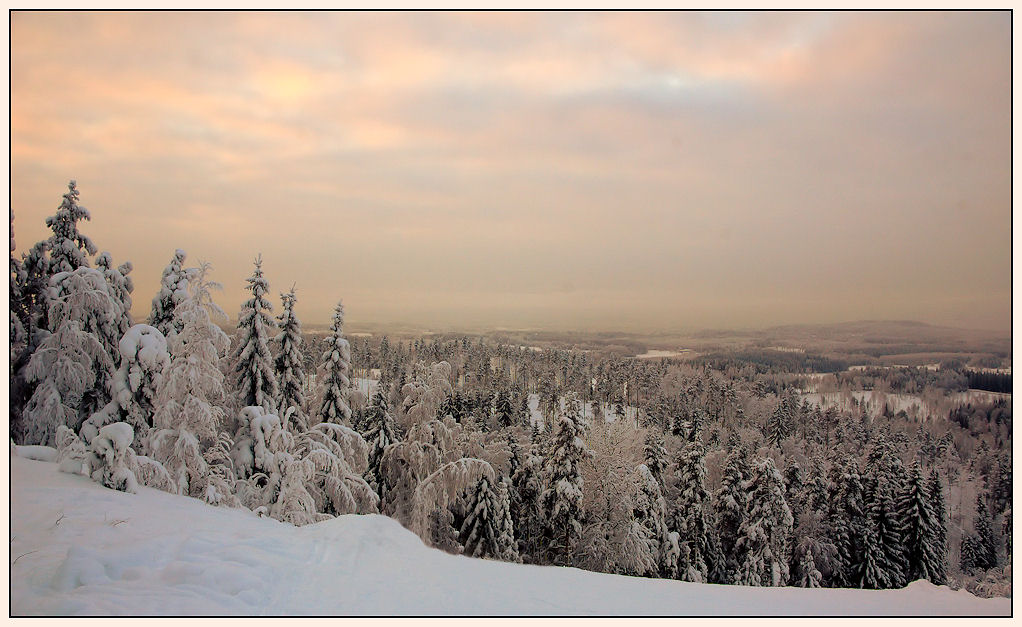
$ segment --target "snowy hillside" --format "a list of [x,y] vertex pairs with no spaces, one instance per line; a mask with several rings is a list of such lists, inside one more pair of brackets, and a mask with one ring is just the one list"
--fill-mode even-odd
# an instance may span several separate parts
[[11,461],[11,613],[15,615],[117,614],[144,615],[232,614],[239,615],[770,615],[1009,615],[1009,599],[984,599],[919,580],[903,590],[874,591],[716,586],[598,574],[573,569],[506,564],[449,555],[429,548],[391,519],[380,516],[348,516],[299,528],[237,510],[211,507],[197,500],[144,488],[136,495],[106,489],[84,477],[59,473],[55,464],[14,457]]

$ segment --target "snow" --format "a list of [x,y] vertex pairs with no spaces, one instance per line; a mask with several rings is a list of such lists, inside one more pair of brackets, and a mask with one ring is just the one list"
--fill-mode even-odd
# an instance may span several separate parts
[[[909,416],[920,417],[924,412],[928,414],[938,413],[939,409],[919,396],[914,394],[886,393],[856,390],[851,391],[813,392],[801,394],[801,398],[811,404],[818,405],[822,408],[833,406],[843,410],[853,409],[853,399],[872,413],[880,412],[885,402],[891,412],[905,411]],[[993,402],[999,400],[1011,400],[1011,394],[991,392],[971,389],[967,391],[951,394],[945,398],[953,404],[960,405],[970,403]]]
[[685,349],[678,351],[651,349],[644,353],[635,357],[638,359],[649,359],[668,358],[677,357],[689,352],[689,349]]
[[[536,425],[543,429],[545,424],[543,411],[540,407],[540,402],[539,395],[535,393],[529,393],[528,398],[530,413],[530,425]],[[579,402],[582,417],[589,421],[593,420],[595,401]],[[614,422],[618,417],[616,413],[614,403],[606,404],[606,402],[603,406],[604,415],[607,422]],[[623,407],[626,416],[633,421],[636,417],[638,410],[635,406],[627,405]],[[565,400],[563,397],[559,399],[561,409],[565,407]]]
[[17,456],[27,459],[49,462],[55,462],[57,459],[57,450],[53,447],[38,445],[14,445],[14,451]]
[[104,441],[109,443],[111,449],[121,451],[127,450],[134,438],[134,433],[132,427],[126,423],[120,422],[101,427],[98,437]]
[[989,403],[1004,400],[1010,401],[1012,396],[1011,393],[1004,393],[975,389],[969,389],[969,390],[951,395],[952,402],[962,405],[966,404]]
[[1010,615],[1010,599],[983,599],[920,581],[901,591],[779,589],[708,585],[590,573],[576,569],[509,564],[450,555],[425,547],[417,537],[387,517],[350,515],[298,528],[242,510],[213,507],[194,499],[142,487],[136,495],[107,489],[83,477],[59,473],[56,465],[13,456],[11,460],[11,615],[714,615],[845,615]]

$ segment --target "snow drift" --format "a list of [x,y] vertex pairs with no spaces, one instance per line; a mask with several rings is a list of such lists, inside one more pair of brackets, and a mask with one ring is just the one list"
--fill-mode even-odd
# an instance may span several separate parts
[[[16,456],[11,458],[11,615],[753,615],[1010,615],[1010,599],[984,599],[919,580],[902,590],[875,591],[719,586],[599,574],[568,568],[515,565],[450,555],[425,547],[418,537],[384,516],[346,516],[298,528],[242,510],[212,507],[198,500],[141,487],[135,495],[104,488],[85,477],[59,473],[56,464]],[[42,457],[36,449],[18,450],[18,454]]]

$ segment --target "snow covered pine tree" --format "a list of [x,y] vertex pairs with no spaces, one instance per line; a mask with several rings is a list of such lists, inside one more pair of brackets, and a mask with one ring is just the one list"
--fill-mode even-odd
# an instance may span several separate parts
[[239,343],[232,356],[234,362],[235,384],[241,407],[260,406],[268,412],[276,412],[278,390],[273,363],[268,344],[270,331],[276,328],[275,320],[271,317],[272,305],[263,297],[269,292],[269,286],[263,275],[261,254],[254,261],[255,271],[247,280],[252,297],[242,304],[238,324]]

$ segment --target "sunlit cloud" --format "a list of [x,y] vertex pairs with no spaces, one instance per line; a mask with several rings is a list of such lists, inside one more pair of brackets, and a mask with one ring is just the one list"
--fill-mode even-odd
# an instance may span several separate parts
[[1008,328],[1010,300],[1010,13],[982,13],[469,13],[14,13],[12,20],[12,196],[21,251],[46,234],[43,220],[56,206],[67,179],[76,178],[95,219],[84,228],[102,248],[135,262],[136,315],[144,315],[164,264],[177,246],[214,263],[228,311],[236,311],[253,256],[262,251],[274,290],[298,282],[303,317],[321,323],[343,295],[353,323],[386,320],[571,325],[694,326],[904,317],[969,326]]

